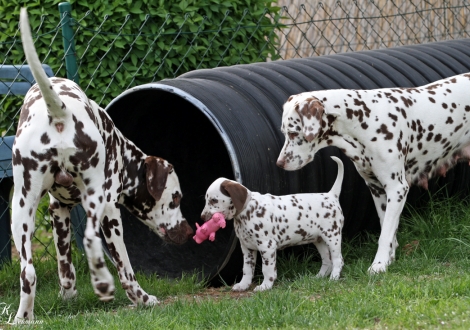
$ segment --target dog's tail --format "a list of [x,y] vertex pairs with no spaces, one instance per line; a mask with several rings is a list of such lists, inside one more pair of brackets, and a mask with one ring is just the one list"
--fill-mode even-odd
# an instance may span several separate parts
[[344,167],[342,161],[338,158],[334,156],[331,156],[332,159],[337,163],[338,167],[338,172],[337,177],[333,186],[329,192],[335,195],[339,198],[340,193],[344,174]]
[[47,107],[49,114],[54,118],[65,117],[65,105],[59,97],[59,96],[52,88],[52,86],[46,74],[38,57],[33,41],[26,8],[21,8],[20,17],[20,26],[22,43],[26,58],[34,78],[38,85]]

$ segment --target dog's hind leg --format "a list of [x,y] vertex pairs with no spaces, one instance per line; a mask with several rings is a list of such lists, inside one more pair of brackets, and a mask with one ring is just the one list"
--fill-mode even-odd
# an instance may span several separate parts
[[339,234],[335,242],[331,239],[327,242],[330,255],[331,255],[332,269],[330,276],[331,281],[332,280],[338,280],[340,277],[342,269],[344,265],[344,263],[341,251],[341,234]]
[[82,171],[80,175],[85,183],[85,187],[81,189],[82,193],[82,205],[86,211],[87,217],[87,222],[84,237],[84,244],[91,275],[91,279],[95,294],[103,301],[108,301],[114,299],[114,294],[115,288],[113,278],[106,265],[102,248],[102,241],[100,235],[100,226],[104,213],[104,194],[102,184],[105,180],[100,171]]
[[324,277],[330,275],[332,271],[333,267],[332,263],[331,256],[328,246],[324,240],[320,237],[318,239],[314,244],[316,247],[321,257],[322,261],[322,265],[318,274],[317,273],[317,277]]
[[24,170],[22,177],[24,181],[18,179],[19,175],[15,175],[15,183],[12,204],[12,221],[11,226],[12,234],[17,251],[19,251],[21,272],[20,279],[21,290],[20,295],[20,304],[15,318],[15,322],[22,320],[33,320],[34,301],[37,281],[35,269],[33,265],[32,244],[32,239],[35,228],[35,215],[41,194],[41,184],[31,178],[32,173],[34,177],[35,172],[31,170]]
[[49,211],[53,228],[53,232],[58,264],[58,271],[60,287],[60,296],[65,300],[75,297],[77,293],[76,286],[76,275],[74,266],[72,262],[71,251],[71,220],[70,213],[71,207],[63,204],[50,195]]
[[156,297],[148,294],[142,289],[137,281],[129,259],[123,238],[123,227],[121,221],[121,214],[117,204],[107,203],[105,207],[105,215],[102,221],[101,226],[102,230],[108,246],[109,251],[113,259],[119,274],[120,282],[128,297],[132,301],[134,305],[154,305],[159,302]]

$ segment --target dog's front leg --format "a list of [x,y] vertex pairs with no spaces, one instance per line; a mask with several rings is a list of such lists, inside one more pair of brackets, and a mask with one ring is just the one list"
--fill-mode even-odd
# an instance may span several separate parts
[[385,214],[387,203],[387,196],[384,188],[381,182],[376,179],[375,176],[371,176],[362,171],[361,168],[356,167],[360,175],[364,180],[372,196],[377,213],[380,221],[380,225],[382,226]]
[[384,185],[386,194],[388,200],[382,225],[381,232],[379,239],[379,244],[377,253],[371,266],[369,269],[369,274],[377,273],[386,271],[387,267],[393,260],[395,256],[395,249],[397,245],[396,237],[400,216],[404,206],[409,189],[409,187],[406,181],[399,182],[398,180],[394,182],[387,182],[387,185]]
[[243,276],[240,282],[236,284],[232,287],[232,291],[245,291],[248,289],[252,282],[253,277],[255,268],[257,256],[257,251],[248,248],[244,245],[242,241],[240,241],[241,247],[243,254],[244,259],[243,272]]
[[385,191],[380,183],[374,183],[376,182],[372,183],[367,183],[369,189],[371,193],[374,203],[380,222],[380,226],[382,226],[384,220],[387,202],[387,196],[385,192]]
[[[371,192],[377,213],[379,217],[381,228],[383,225],[384,219],[387,206],[387,195],[382,187],[381,183],[376,183],[372,184],[368,183],[368,186]],[[395,252],[398,245],[397,239],[395,234],[392,244],[392,257],[391,255],[392,262],[395,258]],[[376,188],[380,186],[380,189]]]
[[53,228],[53,234],[57,256],[59,281],[60,285],[60,291],[59,295],[65,300],[75,297],[77,293],[76,286],[76,274],[71,255],[71,224],[70,213],[71,207],[61,203],[51,195],[49,195],[50,199],[49,207],[49,211]]
[[123,239],[123,227],[121,221],[121,214],[118,206],[110,203],[107,203],[105,207],[105,215],[101,224],[102,229],[111,255],[117,268],[121,284],[127,295],[134,305],[142,304],[143,305],[154,305],[158,303],[158,299],[154,296],[148,294],[142,289],[137,281],[128,257],[127,251]]
[[267,249],[260,249],[260,253],[262,258],[262,263],[263,281],[260,285],[256,286],[254,290],[255,292],[268,290],[272,288],[273,284],[277,277],[277,273],[276,262],[277,252],[275,248]]

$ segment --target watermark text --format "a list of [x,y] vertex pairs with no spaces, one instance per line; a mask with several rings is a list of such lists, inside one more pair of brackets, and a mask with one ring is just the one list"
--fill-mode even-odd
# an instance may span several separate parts
[[14,314],[10,304],[4,303],[5,302],[0,302],[0,326],[5,325],[36,325],[43,324],[43,321],[39,320],[35,320],[17,319],[15,320]]

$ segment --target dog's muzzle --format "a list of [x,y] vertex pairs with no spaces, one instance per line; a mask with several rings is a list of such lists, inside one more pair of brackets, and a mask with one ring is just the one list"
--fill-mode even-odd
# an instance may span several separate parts
[[284,168],[285,166],[285,159],[283,159],[279,158],[276,163],[277,166],[281,168]]
[[166,233],[164,237],[165,241],[166,241],[173,244],[180,245],[184,243],[191,237],[195,234],[193,230],[186,220],[179,222],[175,227],[166,230]]
[[201,214],[201,220],[204,220],[202,221],[206,222],[211,219],[212,215],[213,214],[207,213],[203,213],[205,214]]

